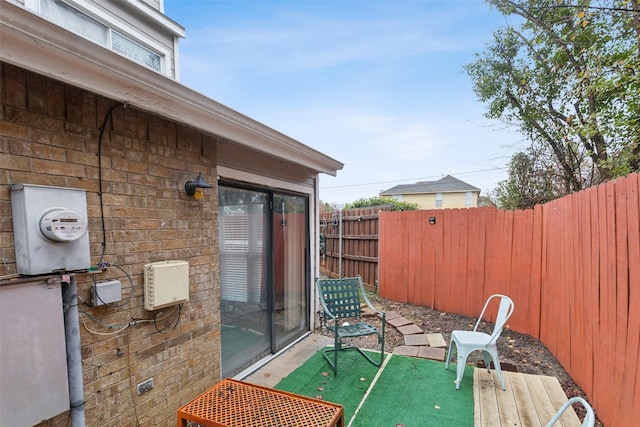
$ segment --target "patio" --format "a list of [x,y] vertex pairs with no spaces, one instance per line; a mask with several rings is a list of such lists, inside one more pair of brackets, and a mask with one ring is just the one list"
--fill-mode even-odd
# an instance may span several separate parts
[[[507,391],[502,391],[493,371],[489,374],[485,369],[475,368],[473,377],[474,397],[474,426],[545,426],[547,422],[567,399],[557,379],[552,377],[509,372],[503,372]],[[281,354],[276,356],[252,373],[245,372],[236,377],[245,381],[269,387],[273,387],[322,348],[333,343],[332,339],[316,333],[311,333]],[[574,411],[570,409],[566,412],[558,426],[581,426],[580,421]]]

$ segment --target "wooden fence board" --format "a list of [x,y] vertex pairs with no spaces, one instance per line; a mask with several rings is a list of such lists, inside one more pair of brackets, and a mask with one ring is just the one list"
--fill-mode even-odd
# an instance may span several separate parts
[[531,253],[530,278],[529,301],[529,309],[530,317],[528,320],[528,325],[522,329],[531,335],[536,338],[540,338],[540,320],[541,312],[540,308],[541,300],[542,276],[543,244],[543,210],[541,205],[537,205],[533,211],[533,219],[531,244],[532,248]]
[[555,303],[556,313],[560,320],[558,329],[556,330],[558,359],[562,361],[563,365],[570,369],[572,363],[571,342],[573,331],[573,320],[575,316],[575,305],[572,300],[572,289],[574,284],[574,280],[572,276],[573,269],[566,268],[567,265],[571,265],[575,262],[572,229],[574,228],[573,219],[573,213],[571,200],[573,196],[569,196],[559,200],[560,203],[558,207],[560,219],[562,226],[560,230],[560,240],[559,250],[560,262],[557,266],[555,273],[560,280],[554,285],[558,287],[558,293],[559,301]]
[[[593,261],[598,264],[597,271],[598,282],[595,288],[596,297],[593,315],[597,317],[597,323],[594,329],[596,333],[593,338],[594,345],[593,352],[594,359],[593,362],[595,367],[600,366],[607,363],[606,356],[607,352],[606,345],[606,335],[609,333],[606,318],[606,309],[605,302],[607,296],[603,295],[606,290],[606,282],[608,281],[607,266],[608,247],[607,244],[607,221],[606,198],[606,190],[604,186],[600,186],[596,188],[595,195],[596,200],[593,213],[596,215],[594,222],[598,238],[597,242],[594,242],[594,256]],[[593,376],[593,398],[603,402],[606,397],[607,390],[604,385],[608,380],[608,375],[604,370],[598,369],[594,369]]]
[[441,266],[438,270],[436,285],[436,307],[442,311],[450,311],[454,306],[455,302],[450,299],[449,295],[449,290],[451,286],[451,234],[449,231],[450,226],[451,210],[447,209],[442,211],[440,215],[441,220],[439,228],[443,230],[442,239],[442,247],[441,252],[438,257]]
[[[627,213],[627,184],[628,180],[625,178],[618,178],[615,183],[615,214],[616,222],[615,226],[616,256],[615,305],[614,309],[615,313],[615,322],[616,326],[613,374],[613,381],[619,385],[623,380],[625,365],[627,338],[627,329],[629,300],[628,263],[629,260],[628,255],[627,234],[628,230]],[[615,399],[615,403],[618,411],[627,409],[620,406],[621,399]],[[614,393],[614,387],[610,386],[611,392]]]
[[449,311],[453,311],[459,313],[467,313],[467,295],[474,292],[472,289],[468,289],[467,280],[468,240],[467,242],[468,228],[468,209],[457,209],[451,211],[452,215],[450,222],[451,232],[451,285],[449,289],[450,295],[450,299],[456,303]]
[[[484,299],[492,294],[499,293],[509,293],[508,284],[511,270],[510,259],[511,259],[510,252],[506,247],[510,247],[510,243],[511,236],[508,224],[512,219],[513,212],[509,211],[498,210],[496,220],[496,234],[501,237],[495,240],[494,246],[496,247],[496,260],[492,264],[494,269],[492,273],[496,279],[492,283],[488,283],[484,291],[488,291]],[[493,315],[490,320],[494,320]]]
[[[486,299],[490,296],[497,293],[504,294],[509,292],[507,285],[510,269],[506,268],[510,257],[505,252],[505,242],[511,237],[506,234],[505,216],[508,216],[506,212],[501,210],[497,210],[495,215],[487,221],[487,238],[488,242],[487,251],[487,268],[485,274],[485,283],[483,295],[476,295],[476,305],[473,316],[478,316]],[[495,313],[491,312],[485,320],[493,321],[495,318]],[[487,281],[487,277],[492,278]]]
[[[390,248],[392,238],[389,235],[394,223],[398,219],[393,216],[386,216],[384,211],[380,213],[379,234],[379,246],[380,258],[383,259],[390,256],[385,254],[391,253]],[[379,286],[378,290],[380,295],[384,298],[391,299],[391,293],[396,284],[390,281],[387,277],[391,277],[390,270],[394,268],[393,262],[381,262],[379,265]]]
[[421,305],[432,307],[434,306],[435,291],[436,273],[437,263],[436,258],[437,246],[441,241],[436,234],[436,225],[429,222],[430,212],[422,212],[421,219],[420,228],[417,228],[417,232],[420,232],[424,236],[422,250],[422,261],[420,267],[421,271],[420,282],[420,296],[417,302]]
[[562,286],[562,294],[564,303],[566,308],[563,313],[565,318],[564,324],[566,329],[559,332],[564,344],[559,347],[566,350],[566,357],[567,363],[564,368],[573,371],[579,370],[581,356],[579,352],[580,316],[580,306],[577,297],[576,288],[578,284],[577,275],[577,270],[573,268],[566,268],[567,265],[571,265],[579,263],[579,246],[578,237],[579,231],[576,226],[578,215],[575,209],[575,204],[576,198],[574,194],[563,199],[564,207],[562,208],[563,220],[562,271],[564,275]]
[[[471,209],[468,214],[469,225],[468,230],[468,250],[466,285],[466,294],[480,293],[484,296],[484,280],[486,257],[485,258],[486,236],[485,224],[487,212],[495,213],[495,209]],[[477,301],[471,298],[465,297],[464,313],[468,315],[472,315],[479,309],[474,305]]]
[[[628,286],[629,291],[626,348],[624,360],[624,373],[621,386],[621,390],[634,390],[630,393],[625,393],[620,396],[620,407],[625,408],[623,422],[619,425],[631,425],[640,419],[640,407],[637,403],[640,399],[640,383],[639,374],[633,375],[632,372],[640,372],[639,360],[640,342],[640,239],[628,238],[628,264],[629,272],[628,276],[629,281]],[[640,175],[631,175],[628,180],[626,205],[627,211],[627,231],[629,236],[640,236]]]
[[419,211],[409,211],[403,213],[403,217],[412,230],[406,229],[407,237],[406,243],[407,249],[407,258],[406,260],[407,266],[413,266],[407,269],[406,279],[407,295],[407,301],[417,301],[419,297],[420,278],[422,261],[422,235],[414,231],[420,229],[421,216]]
[[445,237],[443,225],[444,222],[443,211],[432,212],[432,215],[435,219],[436,223],[434,225],[430,234],[432,234],[434,242],[438,242],[435,248],[435,258],[436,266],[434,274],[433,293],[433,303],[432,307],[438,309],[439,303],[439,291],[442,283],[443,283],[446,271],[446,267],[444,265],[444,258]]
[[[600,337],[602,350],[601,357],[598,363],[603,363],[612,367],[615,362],[615,339],[617,335],[616,326],[616,269],[617,265],[616,256],[616,243],[615,186],[615,181],[610,181],[604,185],[606,203],[605,208],[607,220],[605,224],[606,236],[605,246],[607,251],[606,266],[604,271],[606,279],[602,282],[605,286],[601,286],[601,300],[604,308],[601,312],[601,327],[603,332]],[[614,397],[617,392],[617,387],[613,387],[612,380],[616,380],[613,375],[613,369],[607,371],[606,377],[602,382],[603,400],[602,411],[615,413],[617,397]]]
[[532,307],[529,300],[531,255],[532,245],[531,247],[532,232],[533,210],[523,210],[514,212],[513,223],[513,241],[511,259],[511,276],[509,280],[510,286],[508,294],[512,299],[516,308],[513,315],[509,321],[510,327],[519,330],[523,330],[528,323],[530,316],[529,311]]
[[572,357],[575,361],[573,372],[580,372],[580,378],[575,380],[585,383],[585,376],[590,383],[591,362],[584,349],[591,348],[590,309],[588,302],[587,292],[589,292],[591,252],[590,204],[587,197],[573,199],[576,218],[574,237],[574,243],[576,259],[576,281],[572,287],[573,297],[576,306],[575,333],[571,341],[572,349]]
[[555,201],[546,205],[545,231],[546,237],[545,247],[546,251],[543,261],[543,268],[544,274],[542,286],[541,311],[541,339],[546,345],[552,353],[557,354],[558,341],[557,337],[558,329],[562,329],[561,320],[557,304],[561,304],[560,291],[560,284],[562,280],[561,255],[562,226],[558,212],[559,201]]
[[381,240],[385,245],[385,253],[389,254],[390,262],[384,263],[385,268],[384,275],[381,279],[380,288],[382,296],[395,301],[406,302],[406,284],[402,283],[405,270],[405,260],[403,248],[406,240],[406,227],[401,215],[385,215],[385,213],[381,213],[381,217],[386,219],[384,222],[384,229],[381,225]]
[[600,333],[599,321],[600,317],[600,305],[599,298],[600,254],[599,250],[600,244],[599,224],[600,220],[598,205],[598,188],[591,188],[588,191],[586,200],[589,206],[590,225],[589,248],[590,254],[587,287],[585,291],[585,305],[588,312],[584,314],[587,316],[586,324],[590,332],[590,336],[585,344],[585,359],[589,367],[583,372],[585,375],[582,387],[589,396],[593,396],[595,385],[595,379],[594,375],[597,356]]

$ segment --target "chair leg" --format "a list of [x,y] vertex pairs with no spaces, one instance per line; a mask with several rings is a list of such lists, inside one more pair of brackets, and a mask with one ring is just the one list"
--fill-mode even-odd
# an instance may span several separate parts
[[453,355],[453,346],[455,342],[457,356],[456,377],[456,390],[459,390],[464,373],[466,361],[468,354],[460,355],[460,349],[457,343],[452,339],[450,342],[445,365],[445,369],[449,370],[448,369],[450,361]]
[[452,354],[453,340],[451,340],[449,346],[447,354],[447,356],[445,364],[445,369],[448,370],[449,364],[452,357]]
[[341,351],[341,341],[337,333],[336,332],[334,343],[334,358],[333,365],[334,375],[338,376],[337,375],[337,367],[338,353],[340,349]]
[[457,369],[456,384],[456,390],[459,390],[464,373],[466,364],[466,360],[468,356],[468,354],[462,355],[458,352],[457,364],[456,371]]
[[491,354],[488,352],[483,350],[482,353],[483,360],[487,369],[487,372],[490,372],[490,365],[492,358]]
[[495,351],[491,351],[490,354],[494,364],[495,370],[501,385],[502,390],[506,392],[506,388],[502,374],[498,355],[497,350]]
[[[337,375],[337,356],[338,352],[341,348],[341,341],[337,334],[334,337],[334,349],[329,348],[329,349],[323,351],[323,355],[326,360],[331,367],[335,375]],[[329,353],[333,353],[333,358],[330,357]]]

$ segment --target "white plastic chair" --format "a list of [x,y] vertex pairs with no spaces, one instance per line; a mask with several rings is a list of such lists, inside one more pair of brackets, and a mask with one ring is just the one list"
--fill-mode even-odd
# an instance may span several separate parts
[[[460,331],[456,330],[452,331],[445,368],[448,369],[449,363],[453,355],[452,351],[453,345],[455,342],[457,355],[457,368],[456,389],[459,389],[464,372],[466,360],[471,353],[476,350],[482,350],[483,354],[483,359],[488,370],[490,373],[490,362],[493,360],[496,372],[501,384],[503,390],[506,390],[500,367],[497,346],[497,340],[500,335],[505,324],[513,312],[514,308],[513,302],[509,297],[499,294],[495,294],[488,298],[480,315],[472,331]],[[479,325],[489,304],[495,298],[500,298],[500,302],[497,317],[492,335],[477,331]]]
[[593,410],[589,403],[585,399],[581,397],[573,397],[563,404],[563,405],[545,427],[552,427],[560,418],[567,409],[574,403],[581,403],[587,411],[582,424],[582,427],[593,427],[595,424],[595,415]]

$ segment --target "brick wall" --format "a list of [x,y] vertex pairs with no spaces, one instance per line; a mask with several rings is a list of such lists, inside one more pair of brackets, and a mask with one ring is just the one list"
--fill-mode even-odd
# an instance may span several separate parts
[[[204,199],[197,203],[183,191],[184,182],[201,172],[208,181],[215,184],[216,172],[215,137],[130,106],[123,108],[117,102],[5,63],[0,63],[0,280],[6,282],[15,270],[9,183],[21,183],[80,188],[87,190],[92,265],[102,260],[112,265],[102,273],[77,275],[80,304],[82,354],[87,426],[175,426],[177,409],[220,379],[219,293],[217,239],[217,188],[206,190]],[[143,264],[150,262],[174,259],[188,260],[190,264],[190,301],[183,306],[179,318],[176,307],[154,313],[143,309]],[[108,307],[89,306],[93,281],[119,279],[122,283],[123,301]],[[136,385],[152,376],[156,388],[137,397]],[[44,426],[66,426],[68,413],[40,424]],[[116,332],[119,327],[106,328],[102,325],[125,325],[133,319],[145,321]],[[100,146],[100,129],[114,106],[106,125]],[[100,174],[102,178],[103,210],[100,201]]]

